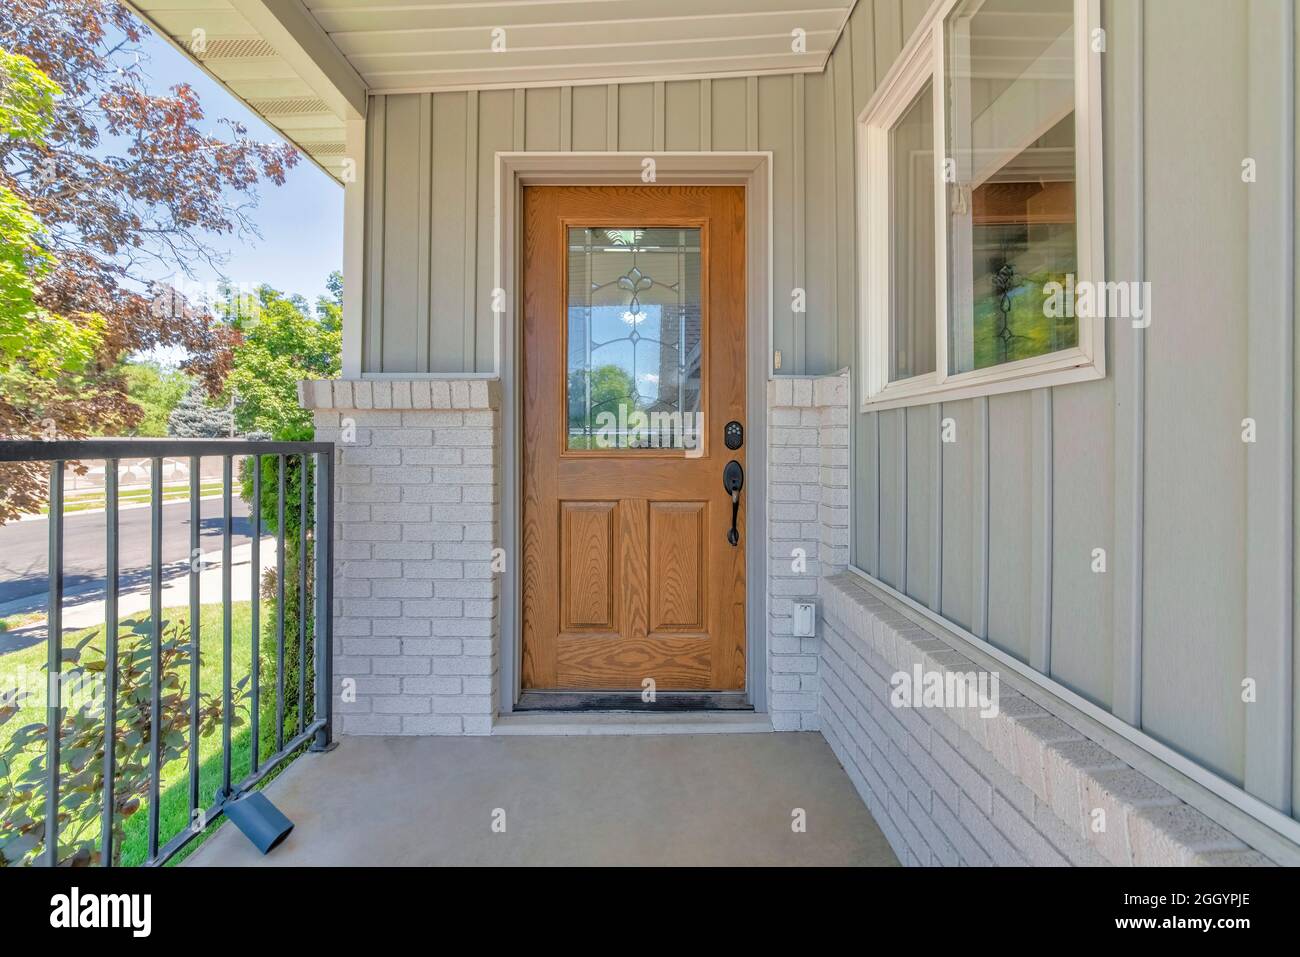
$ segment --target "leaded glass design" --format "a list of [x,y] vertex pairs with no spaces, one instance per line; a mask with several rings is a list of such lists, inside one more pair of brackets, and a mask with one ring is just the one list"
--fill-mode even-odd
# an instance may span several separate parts
[[660,448],[697,449],[701,427],[702,346],[701,231],[698,227],[609,228],[570,227],[568,231],[567,374],[567,449],[574,450]]

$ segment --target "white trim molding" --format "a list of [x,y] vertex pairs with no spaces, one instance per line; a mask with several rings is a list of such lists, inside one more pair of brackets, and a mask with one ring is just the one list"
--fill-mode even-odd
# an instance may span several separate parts
[[[1076,287],[1102,291],[1091,297],[1091,309],[1078,319],[1077,345],[1063,350],[968,371],[950,372],[949,259],[951,245],[946,168],[950,152],[946,120],[948,65],[953,40],[944,33],[949,14],[963,5],[977,10],[979,0],[936,0],[858,119],[856,132],[859,158],[857,226],[859,243],[860,411],[873,411],[1099,379],[1105,376],[1106,292],[1104,262],[1100,55],[1092,50],[1094,32],[1100,25],[1099,0],[1074,0],[1073,55],[1074,177],[1076,200]],[[893,249],[889,144],[891,131],[928,84],[933,110],[935,366],[933,371],[890,382],[891,286]],[[1058,121],[1071,113],[1068,109],[1059,111]]]
[[342,376],[346,378],[360,378],[363,366],[363,334],[365,315],[366,277],[366,221],[367,173],[366,120],[348,119],[345,123],[345,164],[351,160],[351,174],[344,177],[344,209],[343,272],[344,278],[342,324]]
[[259,37],[270,43],[302,80],[340,119],[364,119],[367,107],[367,84],[318,23],[314,14],[301,3],[287,0],[227,0],[234,11],[251,25]]

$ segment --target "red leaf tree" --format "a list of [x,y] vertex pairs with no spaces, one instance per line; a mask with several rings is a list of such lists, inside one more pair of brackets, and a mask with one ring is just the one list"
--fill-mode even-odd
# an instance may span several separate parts
[[[204,130],[205,115],[194,89],[182,83],[164,92],[151,91],[140,46],[147,28],[116,0],[4,0],[4,17],[0,21],[0,49],[27,56],[61,88],[47,134],[39,141],[22,138],[0,139],[0,181],[23,200],[44,226],[41,241],[54,262],[38,283],[38,306],[73,322],[102,324],[101,346],[89,366],[53,378],[20,377],[0,392],[0,437],[81,437],[116,433],[139,416],[116,369],[126,355],[160,346],[180,347],[187,355],[184,366],[216,394],[230,366],[235,330],[154,277],[191,273],[198,265],[220,270],[221,258],[211,243],[219,236],[255,237],[258,233],[250,215],[257,202],[256,186],[265,179],[279,186],[300,157],[291,145],[256,142],[241,123],[224,120]],[[30,468],[0,466],[0,523],[42,500],[42,476]]]

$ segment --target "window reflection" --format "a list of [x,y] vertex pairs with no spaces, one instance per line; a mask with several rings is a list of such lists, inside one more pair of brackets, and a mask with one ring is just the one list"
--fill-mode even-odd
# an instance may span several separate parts
[[949,372],[955,374],[1050,353],[1078,345],[1077,319],[1052,315],[1043,307],[1048,283],[1064,283],[1076,270],[1073,0],[1036,0],[1033,17],[1026,16],[1021,0],[984,0],[959,4],[945,24],[947,140],[953,168],[948,189],[949,243]]
[[700,269],[700,228],[615,228],[571,227],[568,232],[568,270],[567,449],[696,448],[700,432],[702,347]]

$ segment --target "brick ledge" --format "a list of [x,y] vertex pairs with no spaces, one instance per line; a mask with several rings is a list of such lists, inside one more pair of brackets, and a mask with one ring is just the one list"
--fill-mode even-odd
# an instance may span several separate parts
[[[1063,720],[1042,710],[1030,699],[1009,688],[1005,680],[998,716],[984,719],[976,708],[942,709],[960,735],[1028,789],[1068,831],[1108,863],[1121,866],[1180,865],[1271,866],[1274,862]],[[928,672],[968,672],[981,670],[976,662],[938,639],[867,591],[850,573],[843,573],[823,580],[824,614],[890,667],[907,672],[917,663]],[[1098,834],[1089,826],[1093,809],[1104,808],[1107,820],[1117,824]]]
[[776,375],[768,380],[768,408],[815,408],[849,406],[849,369],[845,368],[833,373],[822,375]]
[[304,409],[326,411],[377,410],[407,411],[414,410],[478,410],[499,409],[501,402],[500,380],[475,377],[438,377],[440,378],[303,380],[298,383],[299,402]]

